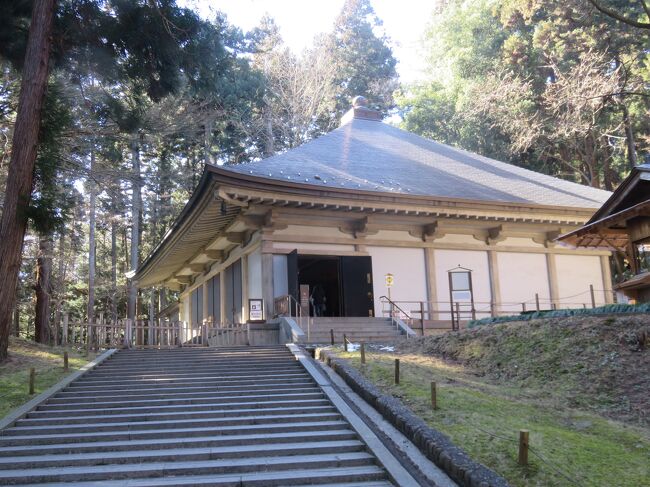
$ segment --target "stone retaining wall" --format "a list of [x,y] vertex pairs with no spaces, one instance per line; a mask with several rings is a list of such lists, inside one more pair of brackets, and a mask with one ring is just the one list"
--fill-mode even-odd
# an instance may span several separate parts
[[350,388],[383,415],[385,419],[412,441],[422,452],[428,458],[440,468],[453,480],[463,487],[507,487],[509,483],[505,479],[483,465],[473,460],[460,448],[454,445],[447,436],[431,428],[420,418],[414,414],[396,398],[384,394],[344,360],[336,357],[330,352],[324,349],[318,349],[315,355],[325,362],[339,375],[343,378]]

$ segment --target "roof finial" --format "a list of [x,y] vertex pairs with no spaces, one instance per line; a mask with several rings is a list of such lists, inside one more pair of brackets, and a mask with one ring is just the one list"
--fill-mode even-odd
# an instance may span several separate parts
[[355,119],[380,121],[382,120],[382,116],[379,111],[368,108],[368,100],[363,96],[355,96],[352,100],[352,108],[345,114],[343,116],[341,120],[341,125],[348,123]]
[[367,107],[368,103],[368,100],[363,96],[360,96],[360,95],[353,98],[352,103],[353,108],[356,108]]

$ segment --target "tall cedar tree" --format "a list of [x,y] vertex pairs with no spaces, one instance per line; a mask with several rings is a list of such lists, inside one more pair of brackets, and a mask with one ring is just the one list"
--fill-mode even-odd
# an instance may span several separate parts
[[12,143],[12,150],[0,228],[0,274],[5,282],[0,287],[0,361],[6,360],[19,267],[20,267],[22,245],[27,225],[26,211],[31,195],[42,109],[48,78],[51,36],[55,7],[55,0],[35,0],[33,7],[25,57],[19,103]]

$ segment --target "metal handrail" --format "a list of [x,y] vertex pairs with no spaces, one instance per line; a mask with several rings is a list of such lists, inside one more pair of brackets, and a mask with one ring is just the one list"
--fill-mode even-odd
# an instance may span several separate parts
[[383,299],[384,299],[388,302],[393,306],[403,313],[409,320],[413,318],[398,305],[393,301],[386,296],[384,295],[382,296],[380,296],[380,300]]

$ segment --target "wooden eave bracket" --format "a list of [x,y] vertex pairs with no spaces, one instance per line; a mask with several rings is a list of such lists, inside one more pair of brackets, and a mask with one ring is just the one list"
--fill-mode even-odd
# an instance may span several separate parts
[[204,255],[209,259],[211,260],[220,261],[220,262],[224,260],[224,251],[219,249],[206,249],[201,253]]
[[192,272],[197,273],[203,273],[205,270],[206,264],[204,263],[200,263],[198,264],[189,264],[189,267]]
[[339,226],[339,230],[343,233],[352,235],[355,239],[357,238],[364,237],[369,235],[376,234],[379,230],[369,228],[369,220],[367,216],[353,220],[345,223]]
[[192,278],[193,277],[184,275],[182,276],[178,276],[174,275],[172,279],[176,280],[178,283],[183,284],[189,284],[192,282]]
[[440,227],[439,222],[435,221],[428,224],[423,225],[419,228],[414,230],[409,230],[409,235],[410,235],[416,238],[420,238],[423,242],[429,242],[444,237],[447,233]]

